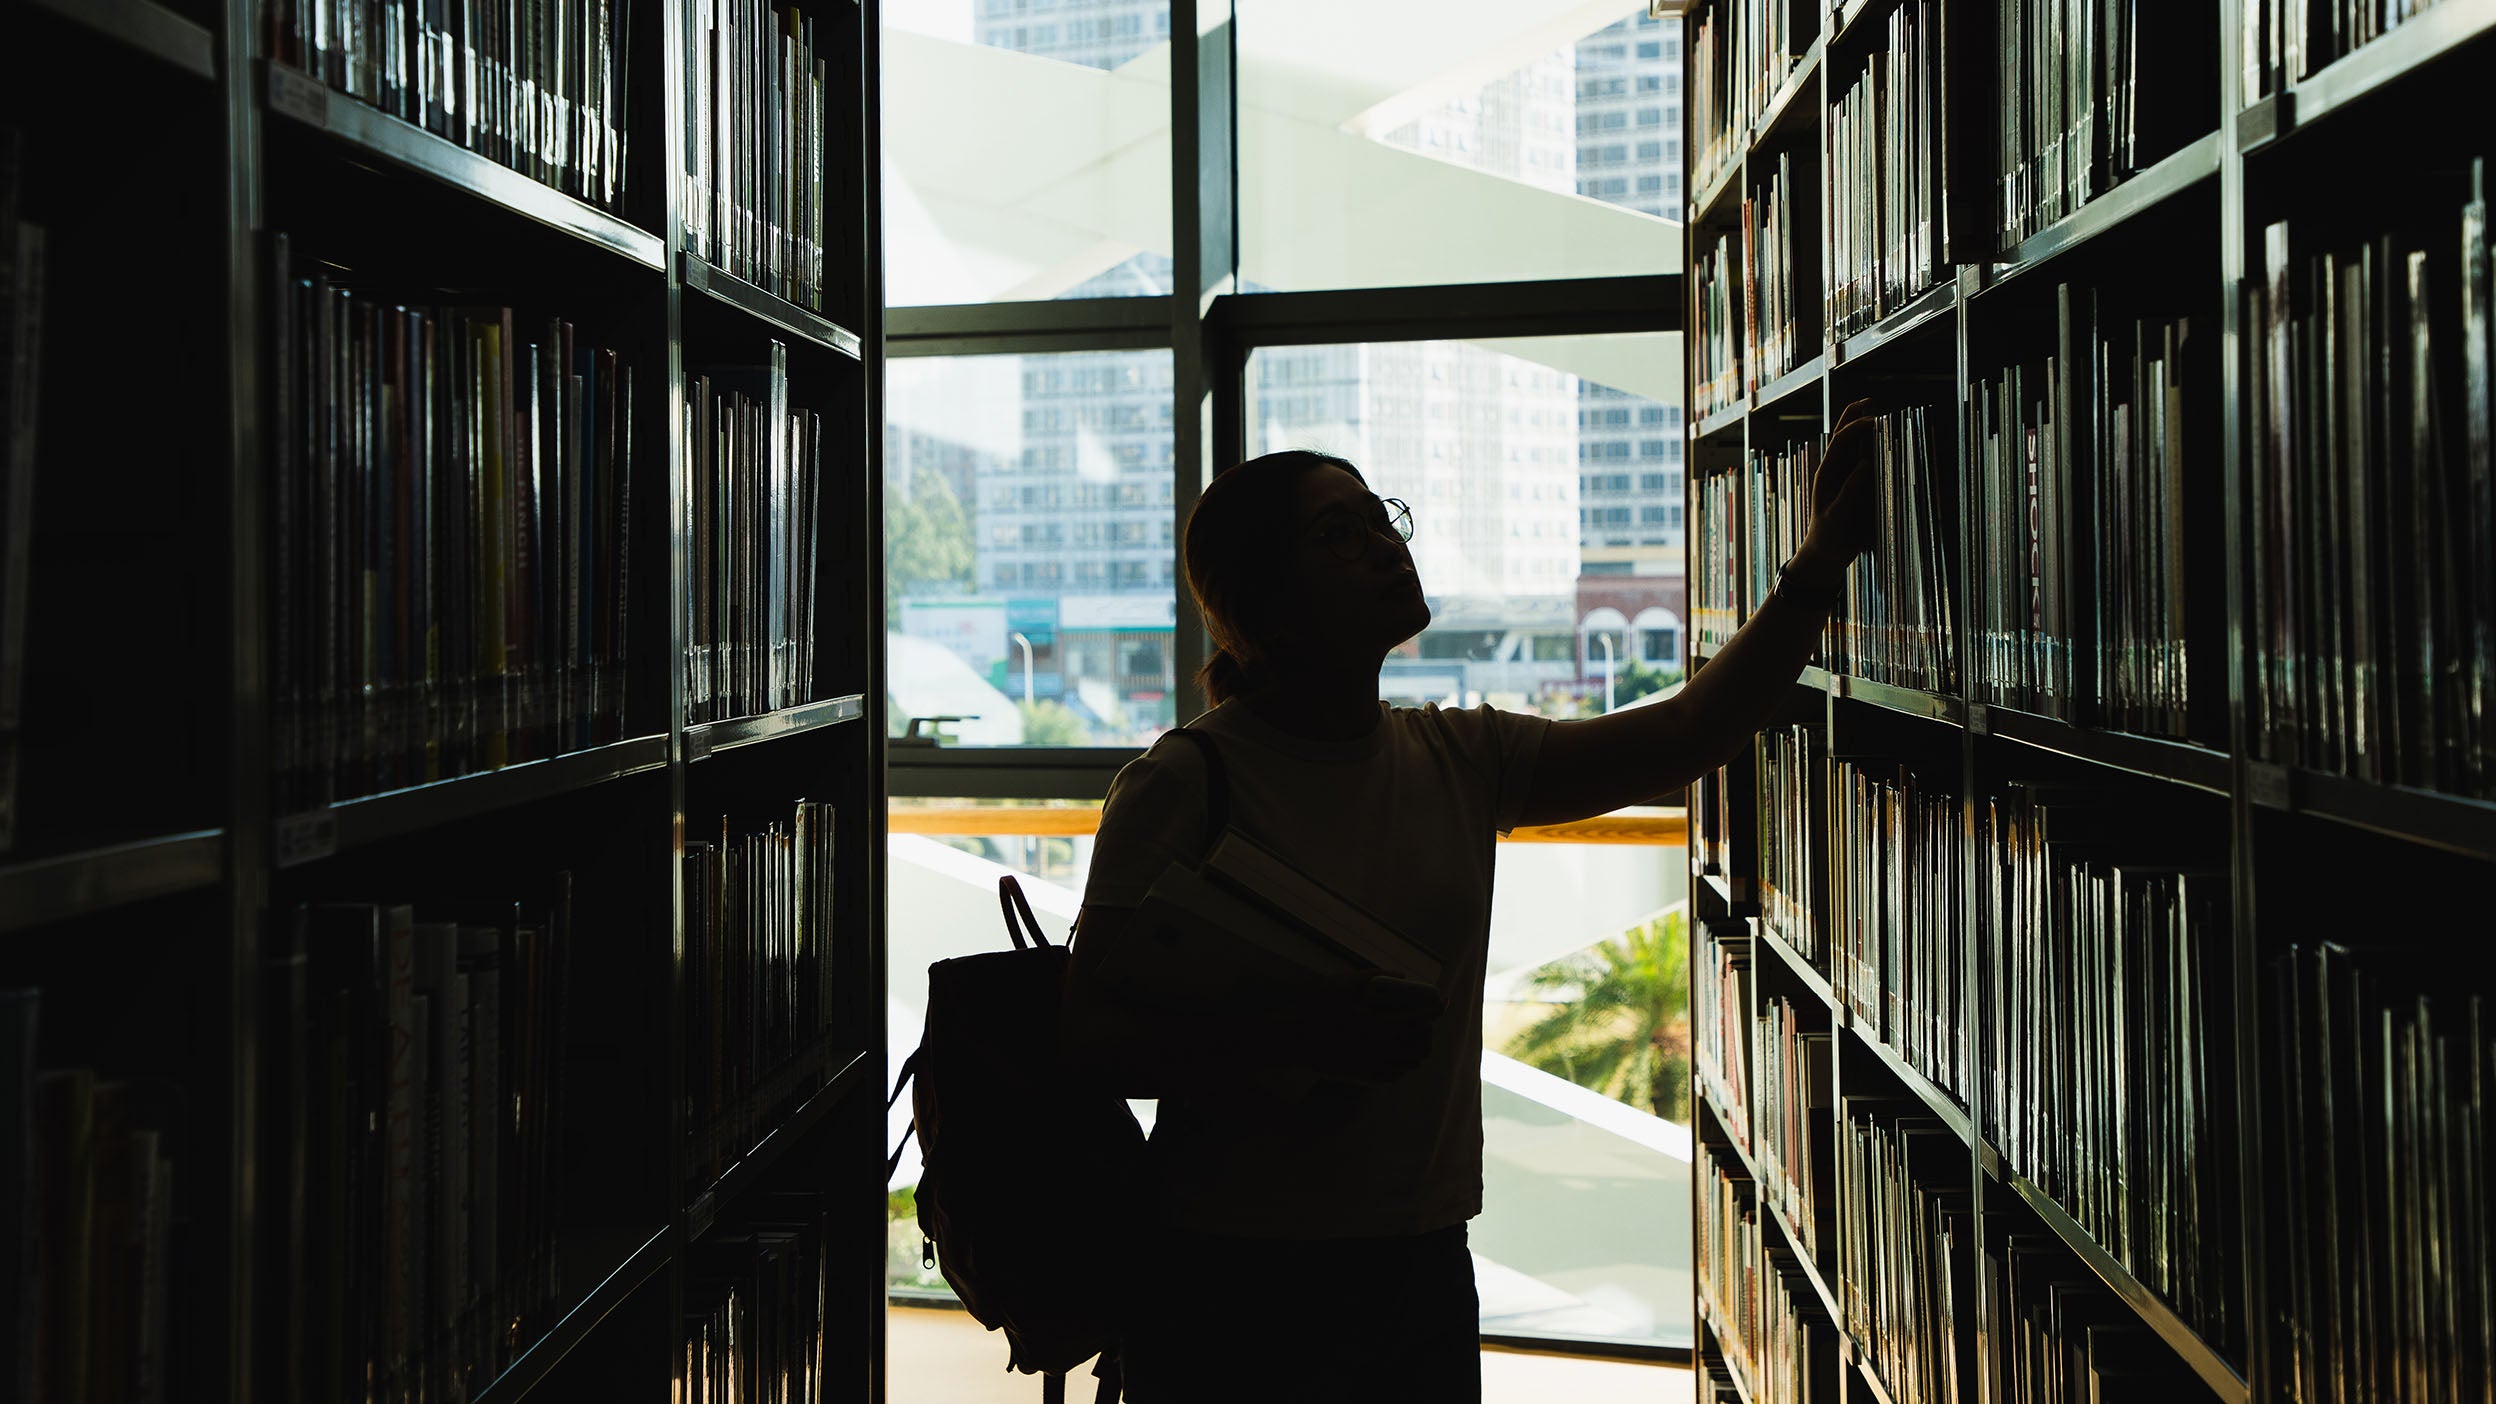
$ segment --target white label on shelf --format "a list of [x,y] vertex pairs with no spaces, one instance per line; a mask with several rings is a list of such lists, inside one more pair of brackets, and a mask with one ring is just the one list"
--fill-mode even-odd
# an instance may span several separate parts
[[283,868],[327,857],[335,853],[337,846],[337,821],[334,811],[325,808],[282,818],[276,826],[274,859],[276,866]]

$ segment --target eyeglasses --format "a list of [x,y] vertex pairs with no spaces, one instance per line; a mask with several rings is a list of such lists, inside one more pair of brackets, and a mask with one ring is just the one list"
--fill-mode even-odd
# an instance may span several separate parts
[[1319,517],[1312,534],[1315,541],[1338,559],[1346,562],[1358,559],[1366,548],[1370,534],[1385,534],[1401,542],[1409,542],[1415,532],[1409,505],[1397,498],[1380,498],[1366,515],[1349,508],[1336,508]]

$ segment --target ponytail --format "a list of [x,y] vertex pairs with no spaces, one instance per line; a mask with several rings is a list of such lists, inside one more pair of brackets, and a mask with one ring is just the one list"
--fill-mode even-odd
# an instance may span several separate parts
[[1250,668],[1226,647],[1217,647],[1197,671],[1197,681],[1209,705],[1217,706],[1249,690],[1254,680]]

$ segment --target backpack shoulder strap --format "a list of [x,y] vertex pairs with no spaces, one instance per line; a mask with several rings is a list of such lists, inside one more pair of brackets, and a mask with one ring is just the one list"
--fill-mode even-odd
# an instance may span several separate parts
[[1207,777],[1208,821],[1206,848],[1208,854],[1230,822],[1230,809],[1226,770],[1216,742],[1209,733],[1185,727],[1177,727],[1165,732],[1165,736],[1183,738],[1195,746],[1204,760]]

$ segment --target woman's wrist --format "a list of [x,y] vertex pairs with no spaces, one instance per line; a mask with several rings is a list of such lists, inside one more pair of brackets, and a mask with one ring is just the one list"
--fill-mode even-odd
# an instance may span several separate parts
[[1842,594],[1851,561],[1841,553],[1817,547],[1808,539],[1780,571],[1775,593],[1790,602],[1824,608],[1832,607]]

